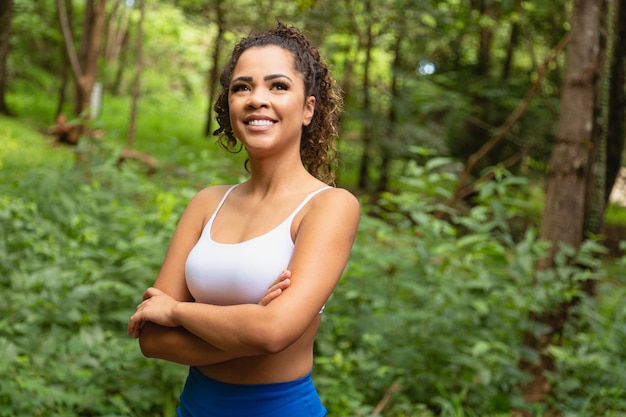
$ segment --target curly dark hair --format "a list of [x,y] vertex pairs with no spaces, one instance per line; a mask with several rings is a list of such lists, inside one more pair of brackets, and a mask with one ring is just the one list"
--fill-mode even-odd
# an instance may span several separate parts
[[230,152],[239,152],[243,148],[235,136],[230,123],[228,97],[230,84],[235,67],[242,53],[251,47],[278,46],[290,52],[294,56],[295,69],[304,76],[305,97],[314,96],[316,100],[314,115],[309,125],[303,127],[302,131],[300,153],[303,164],[310,173],[327,184],[334,184],[334,169],[337,156],[336,140],[338,135],[339,121],[342,109],[342,101],[328,67],[323,61],[317,48],[312,45],[304,34],[294,27],[289,27],[279,22],[276,28],[253,34],[240,40],[234,48],[230,59],[221,73],[220,82],[222,89],[214,107],[219,128],[212,133],[218,137],[219,144]]

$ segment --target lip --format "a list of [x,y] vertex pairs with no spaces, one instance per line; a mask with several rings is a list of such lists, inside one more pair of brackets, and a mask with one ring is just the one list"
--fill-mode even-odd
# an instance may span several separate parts
[[268,116],[262,115],[250,115],[244,119],[244,124],[249,125],[250,127],[250,122],[253,121],[269,121],[273,124],[277,123],[277,120],[274,119]]

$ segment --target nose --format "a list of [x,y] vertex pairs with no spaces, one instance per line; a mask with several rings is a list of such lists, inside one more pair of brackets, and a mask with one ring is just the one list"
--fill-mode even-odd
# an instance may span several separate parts
[[268,107],[269,103],[269,98],[268,93],[269,93],[266,89],[260,88],[256,88],[252,90],[249,95],[248,98],[247,106],[251,108],[257,108]]

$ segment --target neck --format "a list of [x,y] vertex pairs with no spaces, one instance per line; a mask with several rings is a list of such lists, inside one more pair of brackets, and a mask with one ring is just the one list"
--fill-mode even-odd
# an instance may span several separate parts
[[264,194],[277,193],[284,191],[306,188],[305,184],[310,182],[317,181],[304,167],[298,155],[297,161],[294,157],[288,160],[283,158],[279,161],[261,160],[250,159],[250,179],[248,182],[253,192],[259,192]]

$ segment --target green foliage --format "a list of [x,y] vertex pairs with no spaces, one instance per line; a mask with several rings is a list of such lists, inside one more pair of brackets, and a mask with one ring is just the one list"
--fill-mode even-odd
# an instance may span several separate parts
[[609,205],[606,210],[605,215],[605,221],[610,224],[614,224],[624,226],[626,226],[626,207],[615,205]]
[[[559,17],[566,2],[491,2],[488,13],[482,13],[470,2],[383,0],[370,3],[321,0],[271,1],[238,0],[225,6],[217,0],[186,0],[174,2],[158,1],[147,3],[144,26],[143,65],[139,117],[152,110],[160,112],[162,103],[192,112],[197,121],[190,125],[180,121],[181,130],[198,125],[196,135],[201,134],[208,104],[206,80],[216,46],[217,21],[224,32],[222,54],[217,60],[223,63],[235,41],[252,30],[273,26],[278,19],[306,30],[333,67],[333,73],[346,92],[345,136],[359,140],[363,126],[375,121],[368,130],[371,134],[372,178],[381,167],[383,154],[402,161],[407,157],[407,147],[414,145],[449,151],[460,158],[465,158],[483,143],[519,103],[535,76],[536,65],[561,36],[566,27]],[[66,70],[56,8],[53,3],[16,0],[12,29],[7,82],[9,106],[17,113],[46,126],[52,124],[64,73],[68,76],[65,113],[69,114],[74,88],[71,74]],[[559,71],[553,71],[542,85],[542,99],[533,101],[523,117],[511,130],[502,144],[487,156],[489,166],[529,146],[528,152],[542,168],[558,107]],[[101,60],[98,75],[107,92],[129,96],[135,71],[138,10],[120,0],[109,2],[103,47],[110,47],[115,20],[109,16],[117,3],[120,9],[132,9],[129,30],[119,52]],[[476,74],[479,41],[485,29],[491,30],[492,45],[487,74]],[[363,87],[366,33],[371,29],[372,36],[370,51],[369,88],[371,107],[368,115],[363,109]],[[80,44],[85,6],[83,1],[68,2],[75,41]],[[415,72],[423,59],[436,64],[436,74],[421,77]],[[514,42],[511,38],[514,25],[522,26],[525,42]],[[511,59],[508,74],[502,74],[505,58],[510,51]],[[390,98],[392,75],[397,83],[397,96]],[[157,135],[162,126],[145,126],[150,135]],[[348,169],[352,169],[361,154],[346,162]],[[393,54],[398,39],[398,60]],[[168,142],[172,138],[163,138],[156,143]],[[138,126],[137,132],[145,132],[144,126]],[[187,140],[177,135],[176,140]]]
[[[320,375],[317,380],[326,401],[338,410],[353,409],[356,404],[375,404],[393,382],[399,383],[402,389],[394,398],[388,415],[417,415],[423,404],[443,416],[484,415],[507,412],[513,407],[525,407],[517,389],[526,377],[517,369],[520,359],[534,357],[520,343],[525,332],[544,331],[528,318],[530,313],[543,311],[561,303],[581,299],[580,310],[570,322],[580,332],[567,335],[574,338],[553,352],[561,365],[553,378],[558,395],[556,406],[575,415],[605,415],[606,410],[626,411],[621,399],[624,389],[623,357],[617,346],[624,342],[623,309],[618,303],[619,295],[600,294],[596,305],[580,292],[578,282],[601,277],[602,266],[596,256],[603,251],[592,241],[577,254],[564,247],[557,268],[539,273],[535,269],[536,261],[546,254],[546,245],[537,239],[537,233],[532,227],[518,239],[509,230],[510,221],[527,205],[520,191],[525,181],[500,170],[495,173],[496,181],[483,184],[472,206],[462,215],[452,213],[450,222],[437,218],[443,206],[436,202],[447,197],[451,176],[444,168],[445,158],[407,169],[406,188],[414,190],[384,197],[383,210],[363,217],[358,240],[344,278],[328,306],[318,345],[321,355],[317,362]],[[584,268],[574,267],[567,260],[573,257]],[[603,406],[582,406],[580,399]],[[605,283],[605,291],[611,291],[617,283]],[[360,408],[356,415],[367,415],[368,409]],[[604,312],[593,310],[600,305],[610,310]],[[585,371],[596,366],[594,373]]]
[[[481,143],[468,143],[468,126],[479,129],[483,140],[513,110],[535,76],[535,66],[568,28],[562,18],[565,2],[523,2],[518,10],[512,1],[492,2],[499,17],[491,19],[471,9],[471,1],[378,1],[368,13],[363,2],[310,1],[284,2],[238,0],[224,10],[225,43],[231,44],[250,29],[272,26],[277,18],[306,28],[328,58],[341,85],[347,90],[342,149],[344,185],[356,184],[355,163],[361,155],[358,138],[364,120],[373,120],[376,148],[389,150],[394,158],[392,184],[403,193],[383,195],[376,206],[365,200],[360,232],[344,277],[328,305],[316,346],[315,381],[332,416],[370,416],[386,391],[396,383],[401,387],[384,407],[383,416],[505,416],[512,407],[530,408],[538,416],[543,410],[523,403],[517,390],[526,377],[517,367],[520,358],[537,358],[521,346],[523,332],[545,330],[527,319],[528,314],[565,302],[577,301],[564,336],[550,350],[559,366],[552,376],[554,405],[568,417],[626,416],[625,309],[626,258],[602,265],[599,245],[589,241],[579,252],[564,246],[556,268],[538,273],[534,265],[546,253],[534,227],[526,228],[529,211],[539,212],[527,181],[495,168],[495,181],[481,184],[471,205],[454,211],[444,205],[455,185],[458,165],[429,151],[452,149],[459,155],[475,150]],[[177,1],[187,15],[167,2],[149,2],[145,22],[144,67],[134,148],[156,155],[162,164],[157,174],[148,179],[133,161],[117,168],[116,156],[126,139],[129,97],[105,95],[102,116],[92,123],[105,134],[101,142],[81,143],[82,165],[75,163],[78,153],[50,147],[34,131],[12,120],[0,119],[0,400],[0,416],[172,416],[185,371],[181,366],[144,359],[123,330],[142,290],[153,281],[180,211],[195,190],[207,184],[239,181],[243,157],[229,158],[201,135],[206,104],[204,80],[214,46],[218,0]],[[52,123],[63,65],[61,40],[54,3],[16,0],[8,68],[8,100],[12,108],[42,129]],[[531,143],[529,168],[541,171],[558,104],[559,64],[541,86],[541,95],[509,134],[499,157]],[[373,31],[370,84],[373,115],[362,113],[363,41],[370,24]],[[494,28],[493,58],[488,76],[475,76],[479,30]],[[524,28],[524,39],[513,52],[512,72],[505,81],[500,73],[512,26],[517,22]],[[134,63],[132,26],[120,92],[129,92]],[[577,290],[579,281],[599,279],[599,296],[592,300]],[[101,76],[107,86],[113,84],[120,62],[101,64]],[[414,72],[422,58],[437,63],[436,75],[420,77]],[[83,2],[73,0],[75,39],[80,39]],[[390,79],[397,73],[400,92],[394,103],[389,99]],[[399,67],[392,65],[392,47],[397,36],[401,38]],[[623,213],[610,207],[609,220],[622,223]],[[385,120],[392,103],[398,107],[393,125]]]
[[553,346],[550,351],[559,363],[558,372],[551,377],[556,388],[555,399],[566,410],[579,411],[581,415],[617,415],[616,412],[626,410],[626,374],[623,370],[626,357],[623,347],[626,343],[626,308],[623,302],[626,292],[625,281],[622,274],[621,284],[603,283],[600,287],[600,302],[592,299],[585,299],[577,307],[573,313],[579,320],[570,326],[561,346]]
[[[186,20],[182,12],[179,8],[166,4],[159,4],[158,7],[149,7],[144,21],[144,48],[147,52],[142,75],[142,90],[146,94],[169,100],[184,100],[194,96],[205,88],[204,83],[205,77],[201,69],[208,67],[209,54],[205,47],[211,42],[210,27],[198,25]],[[172,62],[176,62],[176,71],[172,72],[171,68]],[[130,84],[132,79],[129,75],[127,80]],[[125,91],[130,91],[129,85]]]
[[50,77],[60,65],[63,59],[62,48],[62,38],[57,21],[56,8],[54,2],[33,2],[25,0],[14,0],[14,14],[11,26],[12,32],[10,40],[10,47],[12,51],[20,51],[8,55],[8,66],[11,78],[21,83],[22,88],[27,86],[35,90],[50,90],[54,88],[54,78]]
[[[89,172],[73,164],[65,152],[47,149],[48,161],[39,165],[38,156],[47,147],[40,139],[31,152],[20,144],[19,149],[30,157],[22,159],[22,169],[12,165],[17,152],[2,154],[2,175],[12,181],[3,181],[0,191],[0,286],[3,295],[0,307],[0,371],[3,381],[0,387],[0,415],[61,416],[88,415],[164,415],[167,403],[173,404],[183,373],[179,367],[148,361],[141,357],[135,342],[125,336],[125,325],[134,305],[143,290],[154,278],[184,200],[190,196],[183,190],[177,196],[157,189],[155,185],[139,178],[138,173],[128,169],[119,170],[108,161],[90,167]],[[2,142],[16,139],[3,128]],[[32,144],[33,134],[22,137]],[[161,398],[156,405],[152,398]]]
[[[606,266],[599,261],[600,247],[591,240],[577,252],[563,246],[556,268],[538,273],[534,266],[546,249],[532,226],[523,234],[513,233],[510,224],[527,209],[526,182],[502,169],[493,170],[494,181],[480,184],[473,202],[461,212],[448,210],[444,205],[456,181],[450,159],[432,156],[426,149],[416,149],[424,163],[411,162],[403,168],[402,193],[384,195],[377,207],[366,203],[355,248],[343,278],[329,302],[316,345],[315,382],[331,415],[370,416],[383,396],[395,383],[399,386],[383,409],[384,416],[506,416],[513,407],[529,407],[519,398],[519,384],[527,378],[518,369],[519,359],[535,357],[520,344],[525,331],[543,331],[527,316],[562,302],[578,300],[562,341],[550,348],[559,366],[552,376],[555,406],[572,416],[624,416],[626,378],[624,293],[625,259]],[[115,166],[116,147],[106,141],[80,145],[84,163],[77,164],[75,153],[48,147],[37,134],[10,119],[0,119],[0,138],[5,145],[0,153],[0,312],[0,416],[28,415],[37,416],[153,416],[172,415],[186,370],[181,366],[142,358],[135,341],[125,335],[126,321],[144,288],[153,281],[177,219],[195,189],[166,171],[156,179],[146,178],[140,166]],[[599,279],[599,296],[591,300],[579,291],[578,283],[587,279]],[[207,167],[191,164],[189,178],[199,178]]]

